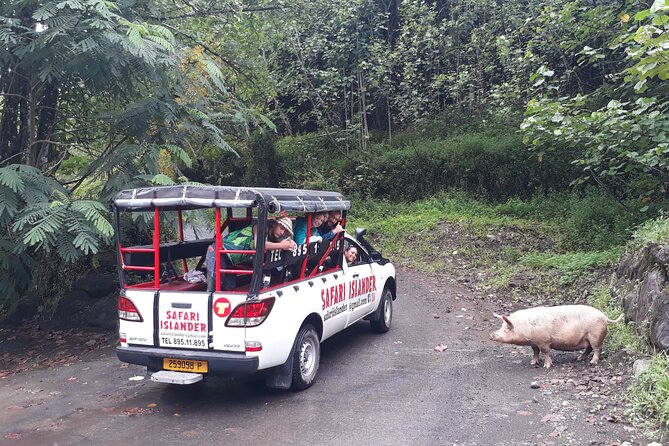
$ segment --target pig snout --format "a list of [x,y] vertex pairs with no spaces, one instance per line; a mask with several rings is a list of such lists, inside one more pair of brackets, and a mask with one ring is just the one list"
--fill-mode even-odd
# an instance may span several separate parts
[[489,339],[493,341],[500,341],[501,336],[500,335],[499,330],[496,331],[492,332],[491,332],[489,336]]

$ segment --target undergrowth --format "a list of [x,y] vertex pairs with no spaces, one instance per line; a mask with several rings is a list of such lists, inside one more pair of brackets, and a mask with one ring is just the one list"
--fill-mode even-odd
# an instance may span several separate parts
[[630,400],[632,414],[642,421],[638,421],[648,430],[657,430],[666,432],[669,425],[669,358],[666,353],[660,353],[653,356],[649,368],[641,373],[635,378],[634,382],[628,389]]

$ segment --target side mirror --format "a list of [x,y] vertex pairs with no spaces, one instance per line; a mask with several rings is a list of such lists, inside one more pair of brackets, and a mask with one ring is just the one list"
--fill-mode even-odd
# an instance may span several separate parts
[[365,235],[366,235],[366,229],[364,228],[356,228],[355,233],[355,238],[359,240]]
[[377,263],[381,263],[383,259],[382,255],[377,251],[373,251],[370,253],[370,257],[373,262]]

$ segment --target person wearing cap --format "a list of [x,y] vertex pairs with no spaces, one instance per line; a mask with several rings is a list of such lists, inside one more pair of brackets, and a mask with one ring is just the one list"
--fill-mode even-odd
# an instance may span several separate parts
[[[292,251],[296,247],[296,243],[291,238],[293,232],[292,221],[287,217],[279,217],[268,221],[267,232],[267,236],[265,246],[266,251],[279,249]],[[242,228],[232,232],[225,236],[223,240],[223,247],[227,250],[255,250],[257,238],[257,225],[253,224]],[[248,261],[253,257],[249,254],[229,254],[220,256],[222,269],[230,269],[235,264],[243,263]],[[209,282],[209,288],[213,288],[216,267],[215,244],[211,244],[207,250],[206,261]],[[228,290],[236,288],[236,279],[235,275],[229,274],[223,274],[222,290]]]

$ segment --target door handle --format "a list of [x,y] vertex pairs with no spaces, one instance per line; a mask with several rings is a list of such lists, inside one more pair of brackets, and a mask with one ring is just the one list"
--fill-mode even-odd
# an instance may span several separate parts
[[354,278],[358,278],[359,276],[359,274],[357,273],[352,276]]

